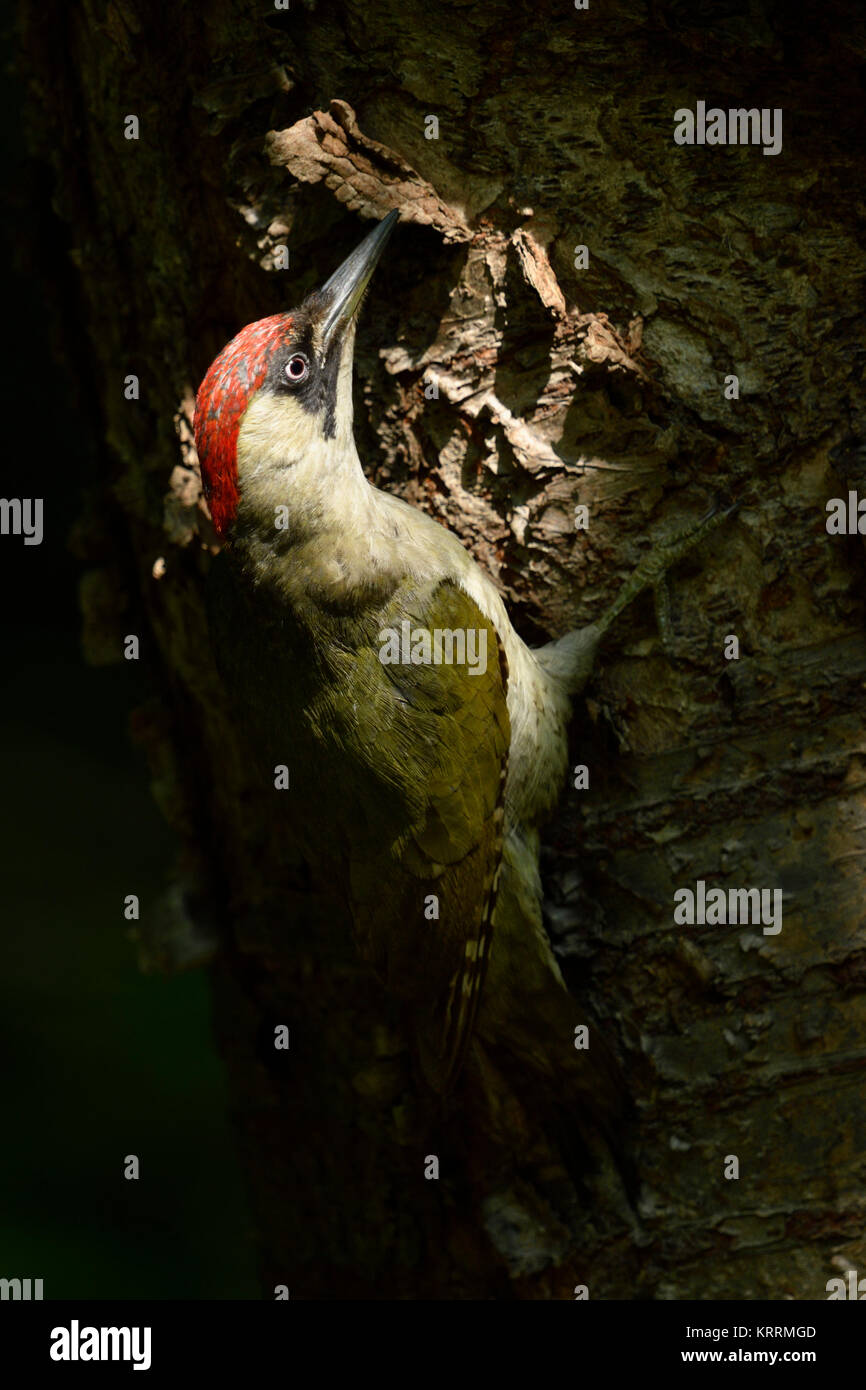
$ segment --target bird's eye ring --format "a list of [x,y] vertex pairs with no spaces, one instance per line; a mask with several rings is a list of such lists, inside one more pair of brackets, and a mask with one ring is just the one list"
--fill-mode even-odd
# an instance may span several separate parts
[[309,363],[307,357],[301,353],[295,353],[288,360],[285,366],[285,374],[289,382],[293,384],[297,384],[303,381],[307,377],[309,370]]

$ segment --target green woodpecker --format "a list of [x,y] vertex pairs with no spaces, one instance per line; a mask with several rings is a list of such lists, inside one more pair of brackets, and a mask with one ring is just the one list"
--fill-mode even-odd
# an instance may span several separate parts
[[295,309],[249,325],[225,347],[207,372],[196,401],[195,435],[206,497],[224,548],[214,567],[224,571],[210,619],[217,658],[249,742],[262,767],[290,766],[290,788],[281,801],[294,839],[336,886],[348,909],[358,949],[408,1009],[427,1078],[441,1091],[451,1086],[472,1044],[552,1078],[581,1071],[588,1095],[606,1085],[600,1046],[577,1052],[574,1031],[580,1021],[544,933],[538,828],[555,803],[564,780],[571,701],[589,677],[597,646],[611,621],[642,588],[657,585],[667,569],[719,516],[653,552],[602,620],[533,651],[516,634],[498,590],[453,534],[422,512],[368,483],[353,436],[353,351],[358,307],[398,215],[394,211],[375,227],[324,286]]

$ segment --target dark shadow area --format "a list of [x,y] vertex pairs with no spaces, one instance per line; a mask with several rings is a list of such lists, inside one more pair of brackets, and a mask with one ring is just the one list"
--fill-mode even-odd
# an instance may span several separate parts
[[[6,68],[1,122],[10,203],[3,225],[4,302],[7,345],[15,344],[1,379],[7,432],[2,497],[43,499],[44,532],[41,544],[25,545],[23,535],[0,535],[0,582],[4,598],[0,707],[3,869],[0,909],[3,924],[0,987],[5,1123],[0,1168],[0,1277],[44,1280],[44,1298],[217,1299],[258,1297],[240,1176],[231,1144],[222,1071],[212,1042],[207,977],[201,972],[171,979],[141,976],[123,915],[124,895],[137,893],[145,913],[162,890],[171,867],[173,840],[154,805],[144,764],[127,736],[128,713],[150,693],[135,663],[88,669],[80,654],[76,563],[68,549],[69,530],[80,514],[99,446],[91,385],[79,375],[74,293],[64,231],[51,215],[51,188],[44,170],[22,156],[21,94],[8,61],[15,44],[8,19],[1,38]],[[124,1179],[124,1160],[134,1153],[141,1163],[138,1182]]]

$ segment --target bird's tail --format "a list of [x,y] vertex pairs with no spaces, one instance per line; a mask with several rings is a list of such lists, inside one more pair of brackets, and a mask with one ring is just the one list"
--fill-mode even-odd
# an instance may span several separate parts
[[487,976],[474,1027],[480,1047],[540,1122],[554,1127],[563,1157],[598,1148],[598,1141],[611,1152],[627,1189],[631,1187],[626,1137],[631,1105],[627,1084],[620,1067],[597,1026],[588,1021],[564,982],[541,918],[541,889],[534,838],[514,829],[506,836]]

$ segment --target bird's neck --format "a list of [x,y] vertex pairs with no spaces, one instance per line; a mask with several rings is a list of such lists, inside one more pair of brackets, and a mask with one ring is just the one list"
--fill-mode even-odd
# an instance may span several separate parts
[[357,607],[392,590],[398,576],[384,573],[375,546],[382,495],[367,482],[353,440],[348,447],[334,448],[332,441],[308,450],[298,461],[276,460],[271,468],[259,468],[251,478],[242,480],[240,509],[231,547],[236,561],[256,586],[269,590],[275,599],[297,608],[313,603],[328,607]]
[[302,542],[312,537],[366,522],[374,505],[374,491],[365,478],[353,437],[350,433],[344,440],[315,437],[293,446],[292,441],[268,440],[240,472],[240,501],[237,520],[238,536],[254,533],[280,546]]

